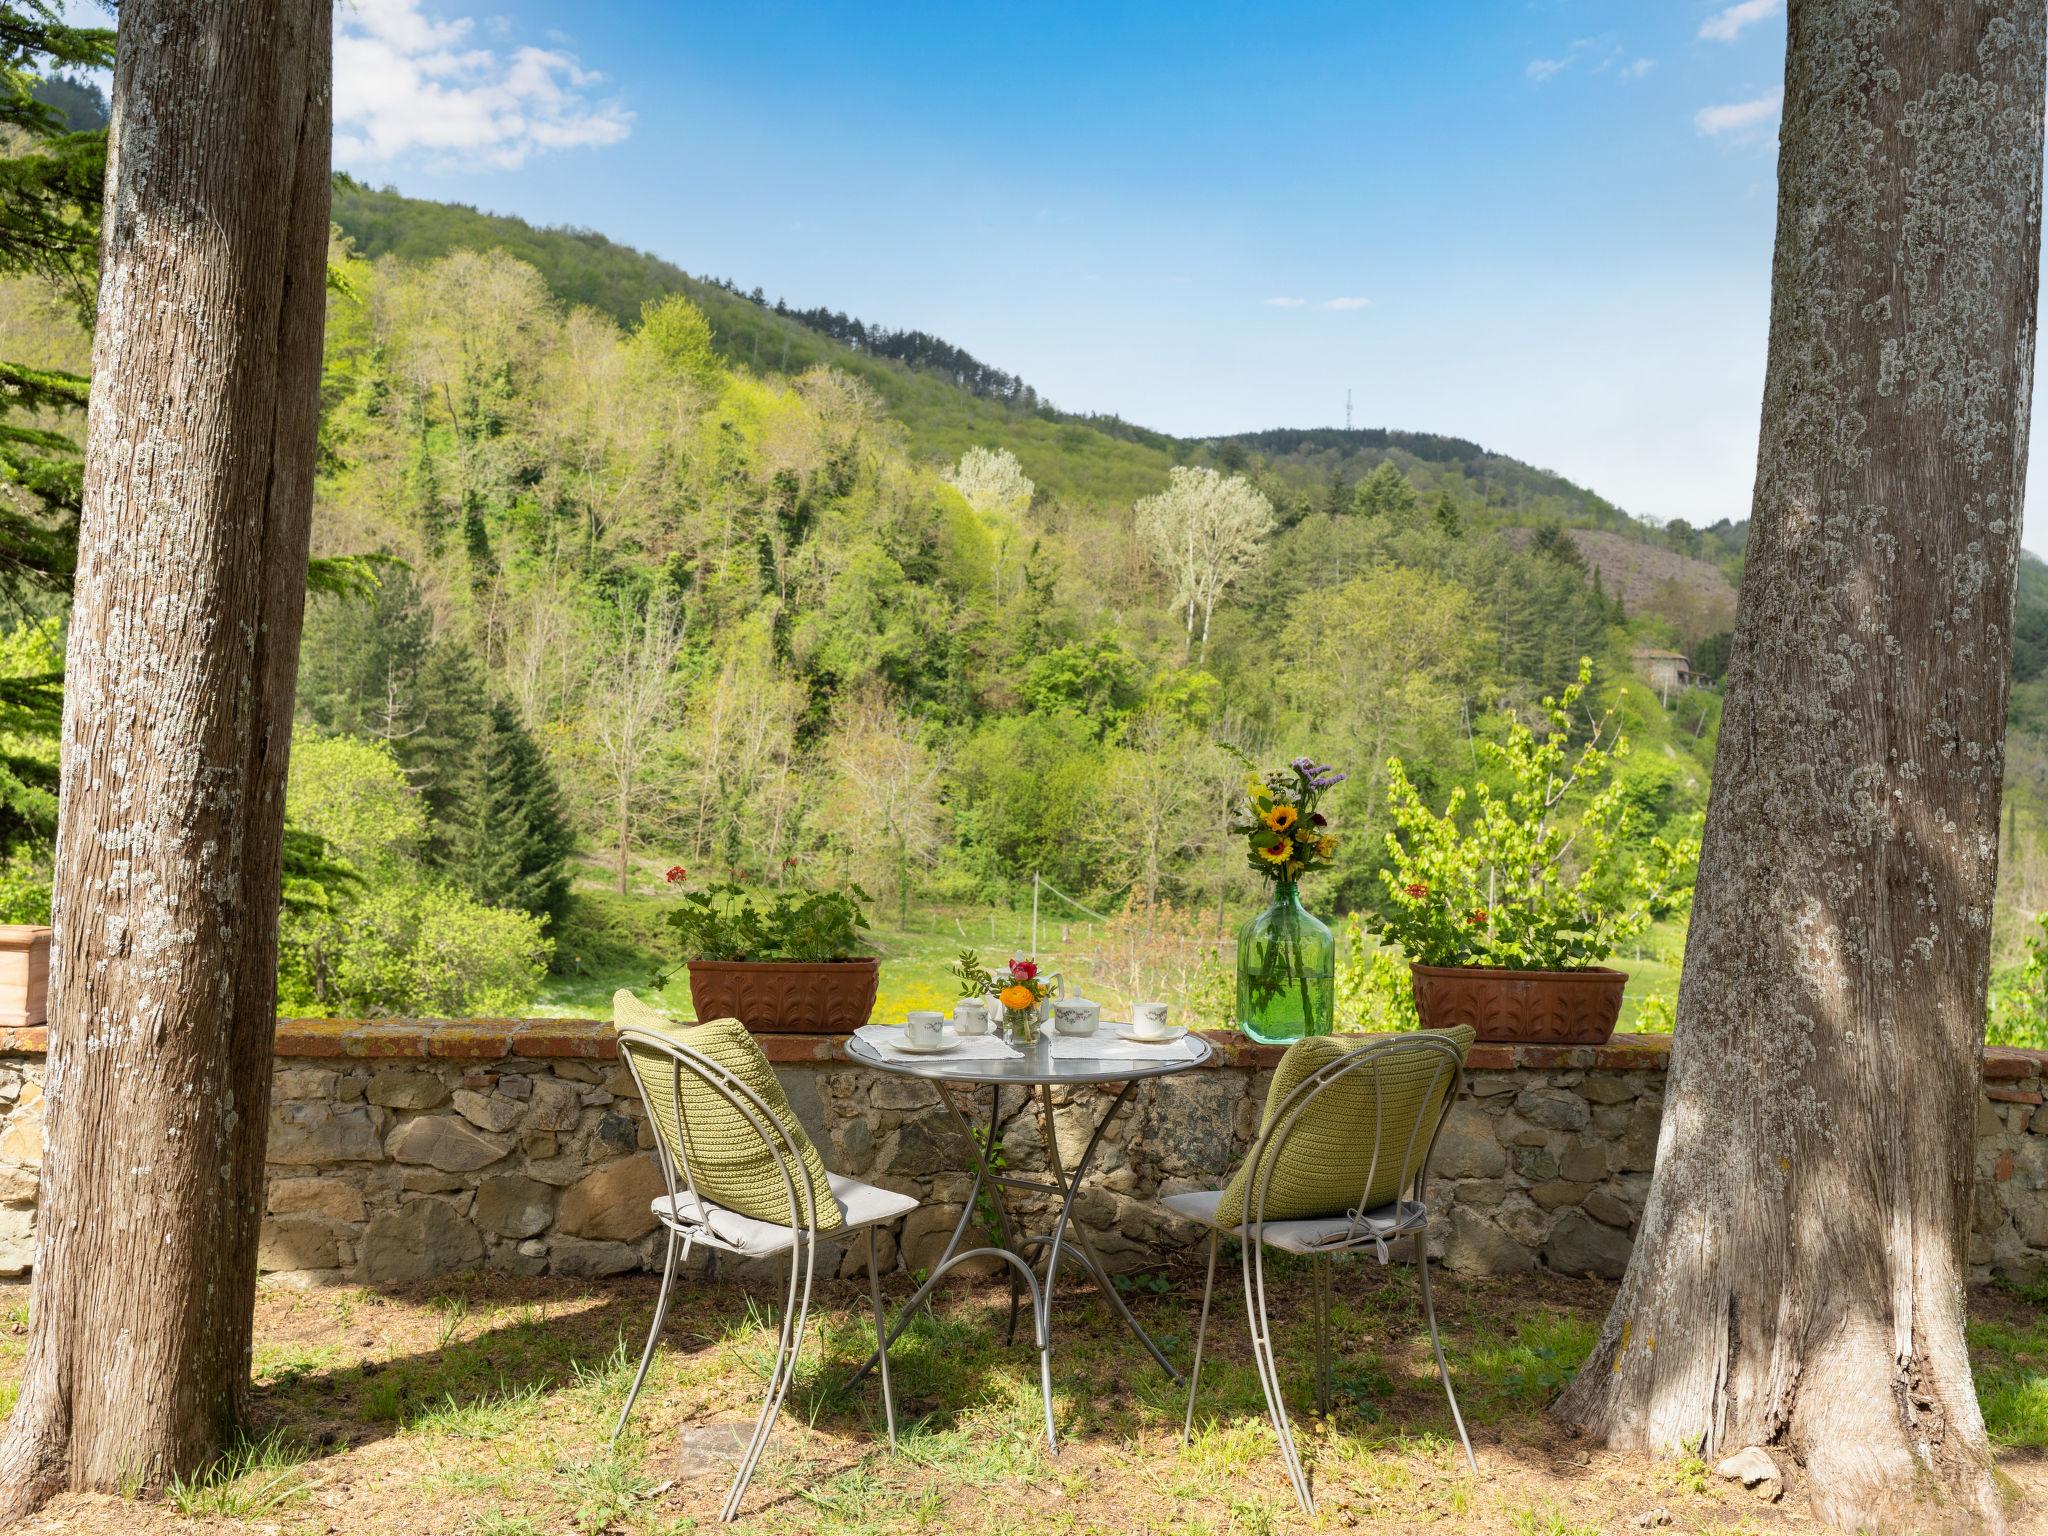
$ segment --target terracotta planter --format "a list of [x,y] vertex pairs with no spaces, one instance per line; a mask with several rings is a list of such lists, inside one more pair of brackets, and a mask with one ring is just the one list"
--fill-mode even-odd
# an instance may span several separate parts
[[1478,1041],[1500,1043],[1602,1044],[1611,1037],[1622,1003],[1627,974],[1601,966],[1569,971],[1525,971],[1471,967],[1439,967],[1411,964],[1413,990],[1424,1028],[1443,1029],[1463,1024],[1475,1027]]
[[50,949],[52,929],[45,925],[0,925],[0,1027],[38,1026],[45,1023]]
[[754,1032],[838,1033],[850,1031],[869,1021],[878,989],[879,962],[876,958],[813,963],[689,961],[690,992],[699,1021],[736,1017]]

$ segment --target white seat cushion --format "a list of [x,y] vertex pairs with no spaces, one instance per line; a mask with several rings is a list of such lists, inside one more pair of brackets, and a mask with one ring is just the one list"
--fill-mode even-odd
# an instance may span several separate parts
[[[743,1215],[685,1193],[681,1198],[681,1218],[677,1219],[669,1196],[658,1197],[650,1205],[657,1219],[710,1245],[746,1256],[773,1255],[794,1245],[795,1235],[790,1227]],[[831,1195],[843,1216],[843,1232],[894,1219],[920,1205],[917,1196],[899,1194],[830,1172],[826,1173]]]
[[[1326,1253],[1373,1245],[1375,1237],[1382,1241],[1403,1233],[1419,1231],[1427,1224],[1427,1209],[1420,1201],[1409,1201],[1383,1206],[1355,1220],[1345,1215],[1264,1222],[1259,1235],[1266,1244],[1297,1254]],[[1216,1214],[1223,1200],[1224,1190],[1190,1192],[1163,1197],[1159,1203],[1174,1215],[1216,1228]],[[1230,1227],[1220,1229],[1235,1235],[1240,1228]]]

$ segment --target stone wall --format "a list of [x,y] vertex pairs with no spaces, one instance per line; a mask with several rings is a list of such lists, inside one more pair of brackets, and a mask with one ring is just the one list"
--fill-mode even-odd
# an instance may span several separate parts
[[[647,1201],[663,1192],[646,1117],[604,1025],[576,1021],[390,1022],[283,1021],[279,1028],[262,1267],[307,1281],[395,1285],[465,1268],[591,1276],[656,1266],[660,1254]],[[1621,1036],[1600,1048],[1479,1046],[1437,1152],[1431,1248],[1454,1270],[1495,1274],[1535,1268],[1613,1276],[1623,1268],[1654,1165],[1666,1059],[1664,1038]],[[1218,1185],[1248,1150],[1278,1052],[1217,1034],[1218,1059],[1205,1068],[1139,1087],[1102,1145],[1076,1216],[1109,1267],[1134,1268],[1186,1245],[1200,1234],[1159,1210],[1157,1196]],[[930,1085],[845,1063],[836,1037],[762,1036],[795,1108],[833,1169],[923,1197],[927,1204],[881,1238],[887,1266],[928,1267],[967,1198],[966,1153]],[[2048,1273],[2048,1108],[2044,1108],[2044,1052],[1988,1051],[1970,1255],[1973,1277],[2034,1281]],[[0,1273],[21,1274],[33,1260],[36,1172],[40,1162],[42,1029],[0,1030]],[[1054,1131],[1063,1163],[1073,1166],[1113,1094],[1090,1087],[1054,1095]],[[1015,1089],[1004,1096],[1003,1157],[1011,1171],[1043,1170],[1046,1156],[1036,1110]],[[853,1274],[858,1256],[825,1244],[824,1262]]]

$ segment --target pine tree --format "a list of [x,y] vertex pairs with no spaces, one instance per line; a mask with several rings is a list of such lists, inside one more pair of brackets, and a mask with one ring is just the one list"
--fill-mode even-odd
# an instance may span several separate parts
[[563,813],[556,781],[541,753],[510,704],[500,700],[489,707],[483,739],[459,781],[445,870],[482,902],[560,919],[569,886],[564,862],[573,848],[573,838]]
[[[0,160],[0,277],[37,276],[67,291],[84,323],[92,317],[106,157],[106,130],[72,131],[65,111],[37,97],[51,65],[96,70],[112,65],[114,36],[111,31],[67,26],[46,0],[29,0],[0,6],[0,140],[20,150]],[[76,444],[59,423],[84,411],[88,381],[75,375],[0,361],[0,487],[0,594],[18,605],[30,593],[68,590],[75,554],[83,464]]]
[[1462,519],[1455,501],[1448,490],[1438,492],[1432,503],[1431,511],[1438,528],[1450,538],[1462,537],[1463,527]]
[[490,706],[483,673],[472,650],[458,639],[446,638],[431,642],[416,674],[415,691],[406,704],[414,729],[392,741],[394,753],[421,798],[429,822],[422,857],[429,866],[453,872],[460,861],[459,851],[464,827],[473,813],[471,800],[477,777],[475,765],[486,747]]

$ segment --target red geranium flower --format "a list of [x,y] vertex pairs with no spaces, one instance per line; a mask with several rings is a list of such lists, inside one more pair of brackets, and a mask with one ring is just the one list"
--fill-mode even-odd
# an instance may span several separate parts
[[1038,973],[1038,968],[1033,960],[1013,958],[1009,970],[1014,979],[1027,981],[1035,979]]
[[1405,892],[1411,899],[1420,900],[1427,898],[1429,891],[1428,885],[1421,883],[1411,883],[1405,887]]
[[679,884],[687,879],[687,871],[683,866],[677,865],[669,868],[665,873],[664,879],[671,884]]

